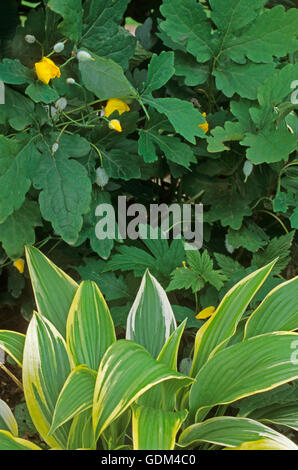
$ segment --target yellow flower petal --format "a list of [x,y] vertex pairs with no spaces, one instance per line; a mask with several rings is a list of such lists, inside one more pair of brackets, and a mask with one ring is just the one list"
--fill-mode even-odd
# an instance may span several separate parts
[[25,264],[23,259],[19,259],[17,260],[16,260],[13,264],[20,273],[23,274],[24,270],[24,266]]
[[197,319],[201,319],[201,320],[209,318],[215,311],[216,310],[214,306],[210,306],[206,308],[199,312],[196,316]]
[[44,57],[43,57],[42,61],[35,63],[35,68],[37,76],[39,80],[46,84],[48,84],[50,80],[57,77],[59,78],[61,77],[61,73],[60,69],[51,59]]
[[124,114],[122,113],[126,112],[130,111],[130,107],[123,101],[119,99],[113,98],[112,98],[108,100],[108,101],[105,108],[105,116],[108,117],[115,111],[118,111],[119,115]]
[[[199,127],[205,132],[203,133],[207,133],[209,129],[209,125],[207,121],[205,123],[197,125],[199,126],[197,127]],[[206,118],[206,113],[204,112],[203,111],[202,116]]]
[[122,128],[120,123],[119,120],[115,119],[114,119],[109,122],[109,128],[117,131],[118,132],[122,132]]

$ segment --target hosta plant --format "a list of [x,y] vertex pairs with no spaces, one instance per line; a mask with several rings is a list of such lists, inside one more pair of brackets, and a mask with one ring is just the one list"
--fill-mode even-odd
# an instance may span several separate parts
[[[10,303],[19,297],[22,305],[27,304],[29,287],[11,265],[24,255],[24,244],[48,244],[48,249],[63,252],[63,268],[76,258],[78,270],[91,276],[96,260],[98,271],[102,269],[102,260],[109,260],[105,269],[126,271],[118,284],[117,307],[125,307],[132,299],[126,293],[132,284],[128,272],[133,269],[143,276],[149,256],[140,240],[123,245],[112,239],[98,240],[94,229],[99,219],[95,208],[101,203],[109,203],[116,207],[118,196],[126,195],[129,203],[204,203],[204,244],[210,255],[225,254],[229,259],[220,258],[218,265],[233,273],[251,265],[258,269],[280,255],[275,271],[286,279],[294,274],[291,264],[289,277],[282,272],[295,257],[294,230],[298,228],[297,189],[298,175],[296,149],[298,124],[297,115],[297,11],[293,0],[145,0],[49,0],[20,2],[3,2],[4,13],[0,31],[0,80],[5,84],[5,104],[0,104],[0,237],[1,299],[7,300],[7,289],[11,294]],[[174,267],[167,261],[176,257],[165,254],[166,261],[155,262],[150,271],[164,287],[169,286],[171,273],[182,260]],[[215,278],[215,286],[195,285],[217,304],[216,288],[221,285]],[[181,271],[181,287],[193,283],[187,271]],[[135,37],[124,28],[132,17],[137,27]],[[113,275],[100,272],[109,286]],[[18,5],[18,11],[7,7],[8,3]],[[232,251],[239,263],[230,263]]]
[[[285,282],[268,294],[254,312],[246,313],[252,299],[271,271],[275,262],[270,263],[241,280],[225,296],[214,313],[197,332],[192,358],[180,357],[179,348],[185,325],[185,320],[178,327],[165,291],[148,270],[145,274],[138,293],[127,319],[126,339],[117,339],[109,309],[97,285],[90,281],[84,281],[79,285],[34,247],[27,247],[26,254],[37,310],[32,316],[26,335],[6,330],[0,330],[0,345],[22,368],[22,380],[26,403],[33,422],[43,442],[52,449],[177,449],[181,448],[204,449],[297,449],[296,444],[276,429],[276,423],[297,430],[298,419],[296,403],[287,403],[287,410],[282,406],[269,409],[257,409],[259,419],[235,413],[237,401],[260,394],[269,394],[286,383],[290,384],[298,378],[297,344],[298,335],[292,331],[298,326],[297,294],[298,278]],[[4,402],[0,400],[0,449],[39,449],[37,445],[18,437],[18,427],[11,411]]]

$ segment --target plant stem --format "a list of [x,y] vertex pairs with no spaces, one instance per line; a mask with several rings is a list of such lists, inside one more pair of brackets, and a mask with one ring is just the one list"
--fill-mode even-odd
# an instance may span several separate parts
[[11,371],[9,371],[4,364],[0,363],[0,367],[14,382],[23,392],[23,386],[21,382],[15,376]]

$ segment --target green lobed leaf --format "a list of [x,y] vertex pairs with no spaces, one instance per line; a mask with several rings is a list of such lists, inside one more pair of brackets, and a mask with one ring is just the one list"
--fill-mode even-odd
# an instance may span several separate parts
[[102,57],[114,60],[126,70],[128,67],[129,59],[133,56],[136,46],[136,39],[127,31],[118,25],[122,22],[124,13],[130,0],[89,0],[84,7],[83,30],[81,46],[88,48],[93,52]]
[[62,34],[70,39],[76,43],[80,40],[82,32],[82,17],[83,15],[82,0],[50,0],[46,6],[52,10],[63,17],[63,21],[59,24],[58,28]]
[[158,55],[154,53],[152,57],[148,66],[148,70],[147,79],[144,85],[143,93],[148,94],[154,91],[159,89],[166,84],[175,73],[174,62],[174,53],[171,51],[163,51]]
[[194,144],[196,135],[197,136],[205,139],[205,133],[198,125],[205,123],[205,119],[197,109],[195,109],[192,103],[175,98],[151,98],[147,96],[143,98],[144,103],[149,105],[155,109],[160,113],[165,114],[178,134],[179,132],[185,139]]
[[13,213],[0,225],[0,240],[4,249],[10,258],[16,259],[22,256],[24,251],[24,247],[26,244],[33,245],[35,242],[35,233],[34,228],[42,225],[39,208],[37,202],[26,200],[25,201],[21,208]]
[[50,86],[39,81],[38,81],[31,84],[26,88],[25,93],[36,103],[42,102],[43,103],[47,104],[51,103],[59,98],[59,96],[56,90],[50,87]]
[[72,159],[60,149],[54,154],[51,154],[49,149],[43,149],[43,156],[37,173],[34,179],[34,187],[40,190],[39,201],[41,212],[44,219],[51,222],[56,233],[62,236],[63,239],[70,244],[74,244],[77,239],[83,223],[82,215],[86,213],[89,209],[91,197],[91,184],[86,169],[78,162]]
[[110,98],[122,98],[120,99],[136,98],[137,96],[136,92],[125,76],[122,68],[117,63],[110,59],[106,59],[92,54],[92,60],[82,61],[79,62],[79,68],[83,83],[87,89],[95,94],[100,100],[104,101]]
[[20,209],[25,200],[25,196],[29,189],[34,175],[40,160],[40,154],[37,150],[34,144],[35,137],[28,139],[16,139],[12,140],[0,135],[0,223],[2,223],[16,210]]
[[21,64],[21,62],[17,59],[13,59],[5,58],[0,65],[0,80],[7,84],[21,85],[22,84],[31,83],[33,80],[33,76],[32,72],[28,68]]
[[160,10],[166,20],[160,23],[160,27],[171,39],[177,43],[183,44],[190,53],[196,57],[197,61],[203,63],[209,60],[213,54],[213,50],[211,42],[212,37],[211,30],[211,26],[208,20],[202,5],[194,0],[185,0],[182,2],[178,0],[163,0]]

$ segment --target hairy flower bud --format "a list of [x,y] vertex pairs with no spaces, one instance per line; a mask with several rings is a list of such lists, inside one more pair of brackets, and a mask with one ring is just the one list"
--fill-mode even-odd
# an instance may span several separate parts
[[246,160],[243,166],[243,172],[246,178],[248,178],[249,177],[253,170],[253,164],[248,160]]
[[56,141],[52,146],[52,153],[58,152],[57,151],[59,147],[59,145]]
[[104,168],[103,168],[100,167],[96,169],[96,183],[99,187],[103,187],[108,183],[109,179],[109,178]]
[[80,61],[85,61],[92,60],[92,59],[91,55],[86,51],[82,50],[77,53],[77,59]]
[[75,79],[74,79],[70,77],[66,79],[66,83],[71,85],[75,84]]
[[57,109],[61,111],[65,109],[67,105],[67,100],[63,97],[61,98],[60,98],[56,101],[55,106]]
[[36,42],[36,40],[35,36],[29,34],[25,36],[25,41],[30,44],[32,44]]
[[63,51],[65,46],[64,47],[64,43],[63,42],[59,42],[55,44],[53,48],[56,53],[59,53]]

